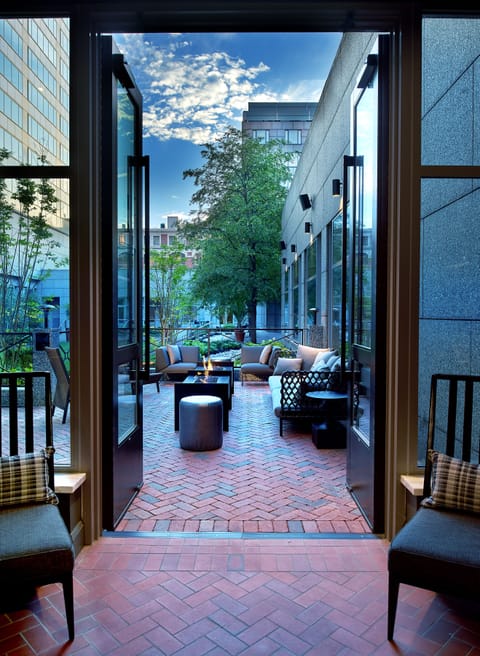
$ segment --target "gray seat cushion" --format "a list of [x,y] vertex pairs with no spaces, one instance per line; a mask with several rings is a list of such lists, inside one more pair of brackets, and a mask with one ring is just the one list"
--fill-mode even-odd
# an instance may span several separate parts
[[425,508],[420,508],[410,521],[402,528],[392,541],[389,553],[389,571],[393,576],[400,571],[402,582],[444,593],[456,594],[459,589],[466,590],[477,596],[480,588],[480,516],[476,515]]
[[65,576],[66,571],[73,570],[74,562],[74,552],[72,540],[57,506],[50,504],[37,504],[4,509],[0,511],[0,581],[13,581],[17,582],[35,580],[41,581],[45,578],[49,581],[56,581]]

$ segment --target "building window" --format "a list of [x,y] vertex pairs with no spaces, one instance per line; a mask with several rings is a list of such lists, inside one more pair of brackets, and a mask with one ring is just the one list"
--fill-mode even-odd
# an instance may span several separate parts
[[301,130],[287,129],[285,132],[285,137],[284,137],[286,144],[293,145],[298,145],[302,144],[302,134]]
[[158,235],[154,235],[152,239],[152,243],[154,247],[159,247],[160,245],[160,236]]
[[269,130],[263,129],[259,129],[257,130],[252,130],[252,138],[257,140],[261,143],[267,143],[269,140]]

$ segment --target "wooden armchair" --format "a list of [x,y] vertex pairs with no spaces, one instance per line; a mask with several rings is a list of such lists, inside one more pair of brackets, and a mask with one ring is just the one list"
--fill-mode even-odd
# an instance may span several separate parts
[[52,347],[45,347],[45,352],[46,352],[56,378],[55,390],[53,400],[52,415],[54,412],[56,407],[63,409],[63,414],[62,423],[65,424],[70,400],[70,378],[66,368],[59,349]]
[[[54,491],[51,396],[49,372],[17,372],[0,374],[2,393],[0,407],[2,417],[0,438],[0,589],[13,591],[55,583],[62,584],[67,621],[69,641],[74,639],[73,572],[74,562],[74,548],[70,534],[59,511],[58,500]],[[45,412],[40,420],[34,410],[34,395],[41,394]]]
[[388,609],[388,640],[393,639],[397,603],[400,583],[455,596],[478,599],[480,584],[480,471],[479,460],[480,418],[480,376],[436,374],[432,378],[426,460],[422,506],[392,540],[388,557],[389,586]]

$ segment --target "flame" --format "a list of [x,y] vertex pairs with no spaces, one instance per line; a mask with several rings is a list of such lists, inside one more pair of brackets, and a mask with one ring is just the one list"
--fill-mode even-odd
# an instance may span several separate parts
[[205,356],[203,356],[203,366],[205,373],[205,379],[208,379],[209,373],[213,370],[213,366],[210,357],[207,362]]

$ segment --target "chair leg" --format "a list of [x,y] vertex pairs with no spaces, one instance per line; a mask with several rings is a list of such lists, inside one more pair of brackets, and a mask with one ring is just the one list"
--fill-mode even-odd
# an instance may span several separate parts
[[62,582],[66,616],[67,621],[69,641],[73,641],[75,636],[74,617],[74,610],[73,587],[73,574],[71,574],[64,578]]
[[387,637],[389,641],[393,640],[394,629],[397,606],[399,589],[399,581],[395,579],[392,575],[389,575],[388,594],[388,616]]

